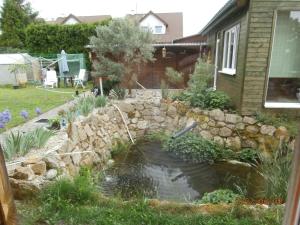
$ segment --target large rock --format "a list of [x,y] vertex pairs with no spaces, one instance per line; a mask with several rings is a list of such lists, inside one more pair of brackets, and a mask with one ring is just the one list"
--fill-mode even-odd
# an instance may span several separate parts
[[259,130],[256,126],[252,125],[246,127],[246,131],[251,134],[256,134],[260,131]]
[[213,141],[221,146],[224,146],[224,139],[219,136],[214,136]]
[[275,134],[276,128],[274,126],[266,125],[262,125],[260,130],[261,134],[272,136],[273,136],[274,132]]
[[258,146],[257,142],[254,140],[248,139],[246,139],[242,141],[242,148],[251,148],[256,149]]
[[36,179],[32,181],[19,180],[17,179],[10,178],[9,180],[13,193],[15,199],[22,200],[36,196],[36,194],[40,191],[42,180]]
[[51,170],[47,171],[46,176],[45,176],[47,180],[52,180],[56,177],[58,172],[57,171],[56,169],[49,169]]
[[87,123],[84,127],[84,130],[88,137],[89,136],[90,137],[94,135],[94,132],[93,131]]
[[243,121],[244,123],[252,125],[256,123],[257,121],[257,120],[251,117],[247,117],[246,115],[243,119]]
[[120,102],[119,104],[118,102],[118,106],[122,112],[128,113],[134,111],[134,106],[132,104],[124,102]]
[[33,172],[37,175],[41,175],[43,176],[46,172],[46,163],[44,161],[40,161],[40,162],[34,164],[30,164],[30,166]]
[[235,137],[228,137],[225,142],[226,147],[228,147],[234,150],[240,150],[241,148],[241,139],[237,136]]
[[242,122],[242,117],[236,114],[226,114],[225,117],[225,121],[228,123],[232,123],[234,124]]
[[35,176],[34,172],[33,171],[30,167],[30,166],[23,167],[21,166],[19,167],[17,167],[14,172],[12,177],[16,179],[25,180],[29,180],[29,181],[33,179]]
[[212,140],[213,138],[212,134],[208,131],[204,131],[206,130],[202,131],[201,130],[200,134],[204,139],[208,140]]
[[44,156],[43,161],[45,161],[47,169],[55,169],[60,168],[60,161],[58,157],[53,155],[49,155],[45,157]]
[[215,109],[209,112],[209,116],[218,121],[224,121],[225,119],[225,115],[223,111],[219,109]]
[[170,105],[168,108],[167,113],[167,115],[171,117],[171,118],[175,118],[175,117],[177,114],[177,110],[174,106]]
[[232,130],[226,127],[222,127],[221,129],[220,127],[219,136],[224,137],[230,137],[232,134]]
[[148,121],[139,121],[137,124],[137,128],[143,130],[148,128]]

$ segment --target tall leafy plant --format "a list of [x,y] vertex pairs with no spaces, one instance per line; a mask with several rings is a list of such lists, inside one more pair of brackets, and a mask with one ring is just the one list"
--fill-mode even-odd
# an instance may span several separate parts
[[94,50],[98,59],[98,61],[95,67],[97,76],[107,76],[112,80],[123,81],[129,90],[129,94],[131,94],[131,90],[137,78],[136,72],[141,64],[153,60],[153,55],[154,49],[152,45],[153,41],[152,33],[142,30],[135,22],[128,19],[116,19],[109,22],[108,26],[98,26],[96,29],[96,35],[90,38],[90,43]]

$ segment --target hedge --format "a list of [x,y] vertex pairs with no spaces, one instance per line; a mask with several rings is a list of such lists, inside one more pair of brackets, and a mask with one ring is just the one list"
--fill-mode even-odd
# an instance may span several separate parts
[[108,23],[108,21],[105,21],[99,24],[87,24],[65,25],[49,25],[51,24],[32,25],[28,26],[25,31],[26,39],[26,47],[27,51],[31,53],[54,54],[60,53],[63,48],[67,53],[82,53],[87,52],[86,45],[89,44],[89,37],[95,35],[95,29],[97,25],[104,25]]

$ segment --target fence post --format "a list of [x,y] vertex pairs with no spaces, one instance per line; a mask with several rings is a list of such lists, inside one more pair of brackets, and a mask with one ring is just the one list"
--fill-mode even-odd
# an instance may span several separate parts
[[0,144],[0,212],[1,210],[0,214],[1,220],[0,218],[1,225],[15,225],[17,224],[16,217],[16,210],[14,202],[13,195],[9,181],[8,175],[5,163],[5,161],[2,149]]
[[288,195],[285,208],[285,214],[284,218],[283,225],[299,225],[300,223],[300,134],[299,134],[296,141],[295,146],[295,150],[293,156],[293,158],[292,169],[289,181]]

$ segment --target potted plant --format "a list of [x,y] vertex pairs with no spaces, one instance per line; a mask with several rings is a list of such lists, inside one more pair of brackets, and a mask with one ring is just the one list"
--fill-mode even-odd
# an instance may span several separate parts
[[21,83],[20,76],[20,74],[25,73],[29,70],[29,65],[27,64],[14,64],[10,65],[8,69],[10,73],[13,73],[15,77],[15,83],[13,84],[13,88],[16,89],[18,89]]

